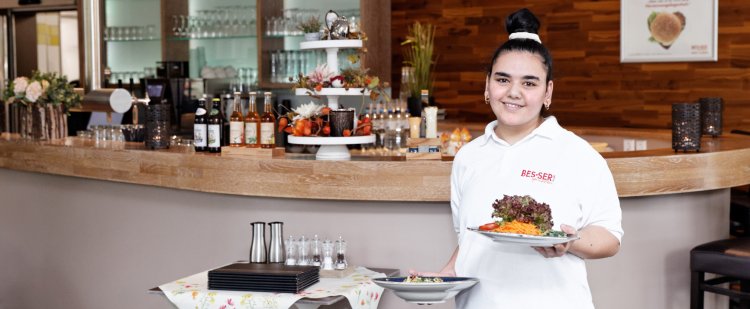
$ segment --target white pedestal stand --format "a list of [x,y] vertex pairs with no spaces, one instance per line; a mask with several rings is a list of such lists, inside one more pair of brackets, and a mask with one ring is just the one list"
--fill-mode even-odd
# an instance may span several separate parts
[[[300,50],[321,49],[325,49],[327,54],[327,64],[330,71],[339,74],[338,61],[338,51],[342,48],[362,48],[362,40],[321,40],[319,41],[308,41],[300,43]],[[328,97],[328,106],[332,109],[339,109],[338,100],[339,96],[344,95],[363,95],[362,88],[351,88],[347,90],[343,88],[325,88],[318,92],[314,93],[317,95],[324,95]],[[297,95],[302,95],[307,94],[308,89],[298,89],[296,92]],[[369,95],[369,91],[363,94],[365,95]]]
[[[288,142],[293,144],[312,145],[320,145],[316,155],[316,160],[349,160],[351,157],[346,145],[353,144],[367,144],[375,142],[375,135],[342,137],[302,137],[289,135]],[[319,49],[325,49],[327,54],[327,61],[328,67],[332,72],[339,73],[338,62],[338,51],[342,48],[362,48],[362,40],[321,40],[319,41],[307,41],[300,44],[300,50]],[[310,95],[308,94],[327,96],[328,100],[328,106],[332,109],[339,109],[338,100],[340,96],[356,96],[369,95],[370,91],[364,88],[324,88],[319,91],[311,91],[307,89],[296,89],[295,94],[298,95]]]
[[349,160],[351,156],[346,145],[353,144],[367,144],[375,142],[375,135],[371,135],[364,136],[338,137],[326,137],[288,136],[288,142],[293,144],[310,145],[320,145],[316,155],[316,160]]

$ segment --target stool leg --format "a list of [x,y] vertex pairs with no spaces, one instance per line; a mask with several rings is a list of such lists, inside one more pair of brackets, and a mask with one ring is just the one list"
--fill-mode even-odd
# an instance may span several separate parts
[[700,286],[703,282],[706,275],[702,272],[693,271],[691,274],[691,289],[690,296],[691,294],[690,307],[692,309],[703,309],[704,305],[704,293]]
[[[742,292],[750,292],[750,280],[740,280],[740,288]],[[741,298],[740,301],[740,308],[743,309],[750,309],[750,299],[745,298]]]

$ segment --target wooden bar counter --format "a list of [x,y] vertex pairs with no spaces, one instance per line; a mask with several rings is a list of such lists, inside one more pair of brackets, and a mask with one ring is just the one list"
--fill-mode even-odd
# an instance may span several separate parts
[[[35,142],[0,138],[0,262],[0,303],[10,308],[170,308],[165,299],[145,293],[148,288],[227,263],[248,258],[251,235],[250,222],[284,221],[284,237],[291,235],[334,239],[341,235],[348,243],[347,258],[350,264],[399,269],[403,275],[410,269],[439,271],[457,245],[448,201],[451,161],[405,161],[401,158],[369,158],[354,156],[353,161],[315,161],[304,155],[257,159],[237,156],[197,154],[175,150],[149,151],[136,144],[98,144],[73,137],[61,141]],[[596,308],[687,308],[689,303],[689,250],[700,243],[729,237],[729,187],[750,183],[750,137],[728,134],[715,138],[704,137],[701,152],[676,153],[670,149],[670,131],[588,128],[571,129],[593,143],[605,143],[615,151],[603,153],[615,177],[621,203],[625,234],[620,252],[613,258],[587,261],[589,280]],[[405,302],[386,292],[379,308],[423,308]],[[641,151],[622,151],[624,138],[647,142],[649,149]],[[726,300],[707,294],[707,308],[725,308]],[[437,309],[452,308],[452,303],[431,306]]]
[[[389,201],[449,201],[451,161],[405,161],[400,157],[362,158],[351,161],[314,161],[311,155],[290,155],[273,158],[256,158],[244,156],[195,153],[177,150],[149,151],[140,143],[100,142],[71,137],[64,140],[37,142],[7,138],[0,141],[0,168],[164,187],[214,193],[269,197],[340,200]],[[619,151],[602,153],[611,168],[620,197],[642,196],[721,189],[750,183],[750,164],[741,164],[750,162],[750,137],[730,134],[714,138],[704,137],[701,152],[675,153],[668,144],[671,138],[670,131],[574,128],[575,132],[592,140],[632,138],[647,140],[663,147],[642,151]]]

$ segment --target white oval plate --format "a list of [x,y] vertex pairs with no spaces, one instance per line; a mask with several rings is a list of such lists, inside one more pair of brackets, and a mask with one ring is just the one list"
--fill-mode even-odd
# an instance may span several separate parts
[[556,244],[565,243],[570,241],[579,239],[578,235],[573,235],[566,237],[559,237],[539,236],[510,233],[503,233],[479,230],[478,228],[470,228],[467,229],[481,234],[496,242],[507,243],[521,244],[533,246],[552,246]]
[[385,278],[377,278],[371,279],[374,283],[384,288],[392,290],[397,296],[408,302],[420,304],[429,304],[442,303],[453,297],[461,291],[469,288],[478,283],[478,279],[467,277],[440,277],[444,282],[407,283],[403,282],[406,277],[389,277]]

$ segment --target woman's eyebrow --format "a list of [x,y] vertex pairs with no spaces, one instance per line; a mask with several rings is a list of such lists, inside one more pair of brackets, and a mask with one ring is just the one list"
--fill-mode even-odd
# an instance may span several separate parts
[[[533,75],[524,75],[522,78],[522,80],[533,80],[538,81],[542,80],[538,77]],[[510,74],[503,72],[495,72],[493,75],[496,77],[503,77],[510,78],[511,76]]]

